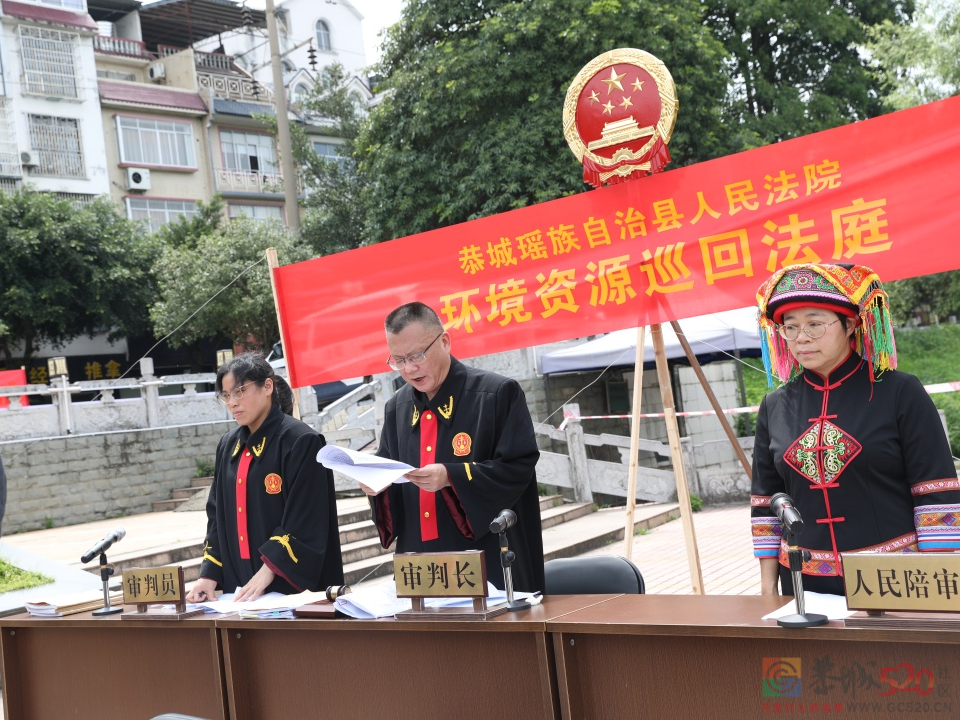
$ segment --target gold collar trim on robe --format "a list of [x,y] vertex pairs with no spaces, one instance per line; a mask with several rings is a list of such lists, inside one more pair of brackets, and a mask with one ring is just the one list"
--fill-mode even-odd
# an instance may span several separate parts
[[240,440],[238,439],[235,447],[232,453],[231,457],[236,457],[237,455],[240,451],[242,444]]
[[265,447],[267,440],[265,436],[259,444],[251,447],[254,454],[258,457],[260,457]]
[[416,427],[420,417],[419,409],[417,407],[415,403],[413,405],[413,412],[412,416],[411,427]]
[[449,397],[449,401],[447,405],[437,405],[437,411],[444,419],[449,420],[453,412],[453,408],[454,402],[453,397],[451,394]]

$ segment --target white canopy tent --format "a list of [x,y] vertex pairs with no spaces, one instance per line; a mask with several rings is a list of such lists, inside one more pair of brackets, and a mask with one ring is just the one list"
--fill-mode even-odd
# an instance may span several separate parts
[[[683,319],[678,323],[694,353],[699,356],[714,353],[733,353],[737,351],[758,351],[760,347],[756,318],[758,313],[755,307],[739,309]],[[581,372],[615,366],[634,365],[636,357],[637,328],[630,328],[610,333],[579,345],[545,354],[541,358],[541,371],[544,375],[568,372]],[[662,323],[662,329],[667,359],[686,358],[685,353],[677,337],[669,323]],[[655,359],[651,335],[647,333],[644,351],[644,362],[651,362]]]

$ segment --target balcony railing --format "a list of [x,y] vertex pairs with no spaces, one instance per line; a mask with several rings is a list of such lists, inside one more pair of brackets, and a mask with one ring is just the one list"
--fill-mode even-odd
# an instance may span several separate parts
[[280,194],[284,193],[283,178],[280,173],[254,172],[222,168],[216,168],[218,191],[272,194]]
[[94,36],[94,45],[95,51],[103,53],[117,55],[133,57],[150,57],[150,55],[146,50],[143,42],[123,38],[103,36]]
[[211,88],[214,98],[271,104],[273,100],[272,92],[261,85],[258,93],[254,93],[254,85],[250,77],[238,75],[226,75],[203,72],[198,72],[197,76],[199,88]]

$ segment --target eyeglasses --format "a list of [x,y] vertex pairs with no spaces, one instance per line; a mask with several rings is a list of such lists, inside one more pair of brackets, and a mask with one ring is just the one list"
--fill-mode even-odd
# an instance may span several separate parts
[[256,384],[255,381],[250,381],[234,388],[228,392],[220,392],[216,394],[216,398],[221,404],[228,405],[231,401],[236,402],[240,400],[243,394],[243,388],[250,384]]
[[778,326],[778,331],[781,336],[788,341],[792,341],[797,339],[801,330],[811,339],[819,339],[825,334],[828,327],[840,321],[840,319],[827,323],[813,322],[801,327],[797,325],[782,325]]
[[419,365],[424,362],[426,353],[439,338],[443,335],[445,331],[441,331],[429,344],[422,352],[414,353],[404,357],[396,358],[389,356],[386,361],[391,368],[398,371],[408,363],[412,365]]

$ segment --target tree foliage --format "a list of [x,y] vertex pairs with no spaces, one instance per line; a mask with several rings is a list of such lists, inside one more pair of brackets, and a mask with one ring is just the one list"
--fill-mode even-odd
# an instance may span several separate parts
[[180,347],[206,337],[230,337],[236,343],[250,349],[264,349],[278,338],[279,332],[270,279],[264,253],[268,247],[275,247],[282,265],[301,261],[312,257],[310,249],[295,239],[276,223],[239,218],[224,224],[212,233],[199,237],[193,247],[166,247],[155,267],[162,299],[149,309],[155,334],[161,337],[173,332],[168,342],[174,347]]
[[69,201],[57,199],[54,195],[23,190],[12,194],[0,193],[0,351],[8,363],[16,353],[30,359],[42,341],[57,346],[82,335],[108,331],[112,337],[142,333],[147,327],[147,306],[155,299],[156,287],[150,271],[159,247],[150,237],[144,237],[138,224],[123,218],[107,197],[79,209]]
[[196,201],[197,214],[192,217],[182,215],[176,220],[161,227],[157,234],[160,241],[164,247],[181,248],[195,248],[199,239],[216,231],[224,221],[224,212],[226,204],[218,193],[207,204],[200,200]]
[[869,29],[883,25],[896,28],[907,22],[914,7],[911,0],[705,0],[707,23],[727,50],[723,70],[729,79],[730,92],[724,105],[724,119],[744,149],[796,137],[878,115],[882,112],[881,81],[862,51]]
[[893,110],[905,109],[960,93],[960,5],[954,0],[919,0],[914,21],[907,26],[886,21],[871,29],[869,48],[874,64],[886,86],[884,101],[886,107]]
[[721,155],[728,149],[718,110],[726,88],[719,71],[723,49],[702,24],[700,2],[680,0],[666,4],[643,0],[408,0],[399,23],[387,31],[381,66],[383,100],[372,112],[357,141],[362,174],[368,183],[366,237],[376,242],[521,207],[582,191],[582,170],[566,144],[562,131],[562,111],[566,90],[580,69],[600,52],[619,47],[638,47],[654,54],[668,66],[678,87],[680,114],[670,147],[675,166]]

